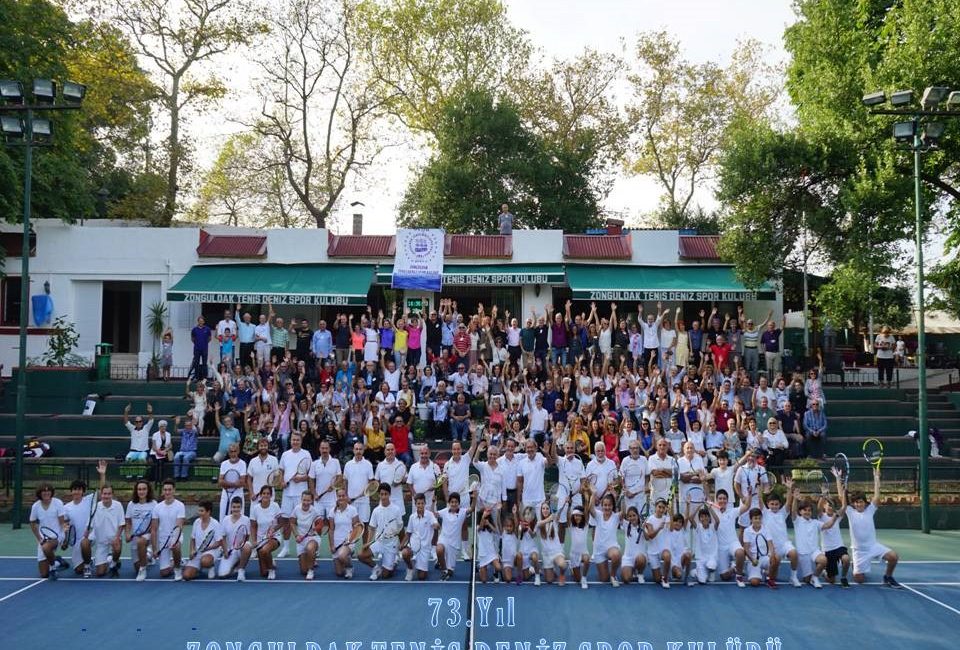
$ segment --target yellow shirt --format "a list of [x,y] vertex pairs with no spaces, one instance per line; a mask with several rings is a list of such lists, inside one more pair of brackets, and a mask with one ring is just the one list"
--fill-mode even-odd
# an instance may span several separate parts
[[407,351],[408,332],[404,329],[396,329],[395,327],[394,332],[395,337],[394,342],[394,351],[397,352],[406,353]]

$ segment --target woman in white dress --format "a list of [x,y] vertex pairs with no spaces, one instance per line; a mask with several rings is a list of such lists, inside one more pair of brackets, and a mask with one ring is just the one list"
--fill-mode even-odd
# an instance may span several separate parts
[[622,554],[617,535],[620,528],[621,517],[615,510],[615,497],[609,492],[602,495],[594,495],[593,514],[595,525],[592,561],[597,565],[598,575],[601,582],[609,581],[613,587],[619,587],[620,583],[617,577],[620,572]]
[[549,502],[545,501],[540,504],[540,519],[537,525],[542,549],[544,576],[547,582],[552,583],[556,579],[559,586],[564,586],[566,582],[567,559],[564,554],[563,546],[560,540],[558,526],[555,515],[551,512]]
[[[479,578],[484,584],[493,576],[497,576],[503,569],[499,553],[497,551],[497,530],[492,507],[485,507],[477,524],[477,563]],[[494,577],[495,582],[498,579]]]

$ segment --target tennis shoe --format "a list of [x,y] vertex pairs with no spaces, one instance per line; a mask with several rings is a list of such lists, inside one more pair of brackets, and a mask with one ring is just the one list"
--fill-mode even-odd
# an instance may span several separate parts
[[884,576],[883,582],[887,586],[891,588],[898,589],[902,588],[899,582],[892,576]]
[[610,583],[612,587],[616,588],[620,586],[620,582],[615,577],[611,577],[610,579]]
[[408,582],[412,582],[414,575],[414,569],[408,568],[406,571],[404,580]]
[[142,567],[137,571],[136,581],[141,582],[146,581],[147,573],[146,568]]
[[182,568],[178,567],[174,567],[174,582],[178,582],[183,580],[182,572]]
[[736,581],[736,585],[740,588],[745,588],[746,586],[743,576],[738,574],[735,579]]
[[58,577],[57,574],[57,570],[54,564],[54,566],[49,569],[48,574],[48,579],[52,581],[56,581]]
[[378,580],[380,577],[380,572],[381,570],[379,566],[375,566],[372,571],[370,575],[369,580],[374,581]]
[[822,584],[817,576],[811,576],[811,583],[815,589],[820,589],[822,588]]
[[536,586],[540,586],[541,584],[541,578],[539,573],[534,574],[534,585]]
[[307,571],[305,578],[306,580],[311,581],[314,579],[314,571],[312,568]]
[[212,580],[216,579],[216,571],[215,567],[210,567],[207,571],[207,576],[208,580]]
[[275,580],[276,578],[276,572],[274,569],[270,569],[268,572],[267,576],[267,580]]
[[289,551],[289,544],[285,539],[281,544],[280,551],[277,556],[278,559],[287,558]]
[[580,582],[581,589],[585,590],[588,589],[588,583],[586,577],[581,577]]
[[661,587],[665,589],[670,589],[671,586],[669,581],[666,577],[661,580]]
[[498,584],[501,582],[501,578],[499,573],[495,573],[493,577],[493,582],[494,584]]
[[802,587],[802,583],[798,579],[797,575],[792,575],[790,579],[790,581],[793,587],[798,588]]
[[645,578],[642,572],[638,572],[636,576],[636,580],[638,584],[645,584]]
[[237,581],[240,582],[245,582],[246,580],[245,569],[238,569],[237,576]]
[[468,551],[466,547],[461,548],[461,560],[466,561],[470,560],[470,557]]
[[688,587],[692,587],[696,585],[696,580],[691,576],[690,575],[687,579],[687,583],[686,583]]
[[353,578],[353,567],[349,567],[345,569],[344,576],[345,579],[349,580]]
[[111,564],[111,566],[109,570],[109,574],[111,578],[115,578],[119,577],[120,562],[116,562]]
[[767,582],[767,586],[772,589],[777,589],[778,587],[776,580],[772,577],[768,577]]
[[842,577],[840,583],[841,581],[841,587],[844,588],[849,588],[850,586],[848,579],[846,577]]
[[88,578],[92,577],[92,571],[89,565],[85,565],[83,571],[83,576],[84,578]]

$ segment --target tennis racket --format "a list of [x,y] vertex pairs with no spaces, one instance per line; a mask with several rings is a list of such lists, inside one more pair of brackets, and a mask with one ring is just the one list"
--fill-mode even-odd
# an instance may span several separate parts
[[645,501],[643,505],[639,510],[639,525],[642,530],[646,520],[650,517],[651,509],[649,501]]
[[621,482],[621,478],[619,473],[616,468],[611,468],[607,473],[607,491],[615,491],[619,490]]
[[392,487],[394,487],[402,485],[406,479],[407,473],[405,465],[401,461],[396,461],[397,466],[393,471],[392,478],[390,482]]
[[364,549],[371,547],[374,544],[383,541],[389,541],[399,536],[402,529],[402,521],[398,518],[394,518],[387,521],[377,532],[376,536],[370,541],[363,545]]
[[364,490],[363,495],[369,498],[373,497],[377,495],[379,491],[379,482],[374,479],[368,482]]
[[265,535],[257,543],[254,548],[255,550],[259,550],[265,546],[269,540],[273,539],[280,527],[281,523],[281,516],[278,514],[272,519],[267,527]]
[[702,487],[698,485],[694,485],[687,490],[687,500],[695,509],[699,509],[706,501],[706,496]]
[[239,471],[235,469],[228,469],[223,476],[223,481],[225,485],[225,490],[227,498],[228,510],[230,503],[240,488],[238,484],[241,479],[241,475]]
[[833,467],[837,472],[844,488],[847,486],[849,478],[850,468],[849,461],[846,455],[842,453],[839,453],[835,455],[833,462]]
[[249,536],[249,531],[246,525],[240,525],[235,531],[233,537],[231,546],[234,551],[240,551],[246,543]]
[[496,507],[500,505],[502,490],[502,479],[499,473],[494,472],[489,474],[486,479],[481,484],[479,491],[479,499],[485,505]]
[[413,533],[407,536],[401,548],[401,550],[408,548],[414,556],[419,553],[423,546],[423,542],[419,534]]
[[306,477],[309,473],[311,462],[308,457],[303,457],[299,462],[296,468],[294,475],[289,478],[286,483],[288,488],[293,481],[294,483],[294,478],[301,478]]
[[435,490],[440,489],[445,481],[448,479],[446,471],[446,461],[449,460],[450,455],[446,452],[440,452],[433,462],[438,471],[434,486]]
[[679,488],[680,468],[677,460],[674,456],[672,460],[671,497],[671,501],[676,502]]
[[77,527],[70,522],[64,536],[64,539],[61,545],[61,549],[65,550],[70,547],[75,546],[77,542]]
[[100,498],[100,490],[98,489],[93,494],[90,509],[90,515],[86,530],[86,536],[88,537],[92,530],[94,521],[94,517],[99,506]]
[[180,526],[174,526],[174,527],[163,540],[157,554],[165,550],[171,549],[179,543],[182,530]]
[[271,486],[275,490],[283,489],[283,472],[279,469],[274,469],[267,475],[265,485]]
[[40,526],[39,530],[42,540],[41,544],[45,544],[50,541],[59,540],[59,536],[58,532],[54,529],[50,527],[46,526]]
[[560,497],[560,484],[555,484],[551,487],[547,497],[549,502],[550,508],[551,513],[556,513],[558,510],[559,501]]
[[213,543],[215,535],[214,531],[210,530],[204,536],[199,544],[189,558],[191,561],[199,555],[207,551]]
[[767,538],[761,533],[756,536],[755,541],[755,546],[753,554],[755,562],[758,566],[769,553],[768,542]]
[[148,512],[147,512],[140,515],[131,535],[131,539],[137,537],[147,534],[150,530],[152,519],[152,515]]
[[863,443],[862,449],[865,460],[873,466],[875,470],[879,470],[883,458],[884,450],[882,443],[877,438],[870,438]]

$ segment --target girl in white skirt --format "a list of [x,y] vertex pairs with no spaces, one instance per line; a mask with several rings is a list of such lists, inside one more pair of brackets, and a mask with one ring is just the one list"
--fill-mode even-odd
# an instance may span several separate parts
[[551,511],[549,503],[545,501],[540,505],[540,519],[537,525],[538,529],[538,535],[541,541],[542,556],[544,560],[544,571],[547,582],[553,583],[555,575],[559,586],[565,586],[567,562],[559,536],[558,523],[555,516]]
[[521,584],[524,578],[533,577],[535,586],[540,586],[540,555],[537,540],[535,511],[531,506],[527,506],[522,513],[519,531],[519,549],[520,561],[516,578],[517,584]]
[[521,576],[522,570],[521,559],[519,553],[519,544],[516,532],[516,525],[514,520],[510,515],[504,519],[500,542],[503,578],[504,582],[508,583],[516,577],[517,584],[521,584]]
[[639,513],[636,507],[630,506],[626,511],[621,527],[624,533],[624,548],[621,572],[624,583],[628,584],[635,579],[640,584],[645,583],[644,574],[647,562],[646,550],[647,546],[644,537],[643,525],[640,521]]
[[484,584],[491,577],[502,571],[501,559],[497,551],[496,539],[497,533],[495,521],[492,515],[492,508],[485,507],[477,524],[477,565],[479,569],[479,578]]
[[578,506],[571,509],[566,537],[570,539],[569,558],[574,579],[578,581],[582,589],[588,589],[587,579],[590,563],[590,555],[587,544],[587,519],[582,508]]

